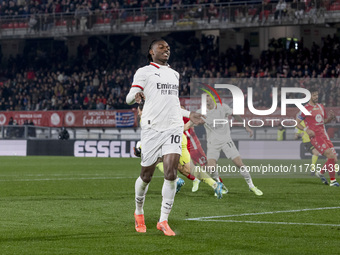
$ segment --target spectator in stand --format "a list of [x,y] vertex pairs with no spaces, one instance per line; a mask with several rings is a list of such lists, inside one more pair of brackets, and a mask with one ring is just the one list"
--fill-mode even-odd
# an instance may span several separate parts
[[9,138],[13,137],[13,128],[9,126],[15,125],[14,124],[14,122],[13,117],[10,117],[8,124],[8,126],[6,130],[6,137]]
[[29,30],[29,32],[33,31],[37,32],[35,31],[38,31],[39,28],[39,24],[37,19],[35,15],[33,14],[31,14],[30,17],[28,24]]
[[144,25],[145,28],[149,21],[151,21],[151,24],[154,25],[155,25],[157,19],[156,12],[159,6],[159,3],[155,0],[145,0],[145,4],[144,4],[143,8],[147,17],[145,20]]
[[78,30],[85,31],[88,27],[90,11],[86,3],[82,3],[84,4],[78,4],[78,7],[77,5],[75,13],[76,23],[76,29]]
[[54,24],[54,18],[52,14],[46,13],[45,13],[43,17],[43,19],[42,30],[44,31],[52,29],[52,28]]
[[87,4],[87,6],[85,7],[87,11],[89,16],[88,18],[87,27],[88,29],[92,29],[93,25],[96,23],[97,19],[96,10],[100,11],[98,9],[98,8],[96,9],[94,5],[93,5],[91,1],[88,1]]
[[253,16],[251,21],[252,23],[254,22],[256,17],[259,16],[260,16],[261,12],[268,11],[272,10],[270,5],[269,6],[270,0],[262,0],[262,5],[259,5],[256,10],[256,12]]
[[67,32],[73,32],[73,27],[74,15],[70,9],[70,7],[67,7],[65,12],[67,12],[64,15],[65,21],[66,19],[66,24]]
[[172,27],[173,26],[174,26],[181,16],[182,12],[182,10],[181,1],[177,2],[175,2],[171,7],[171,12],[173,19]]
[[279,0],[278,4],[276,6],[276,10],[274,14],[274,17],[276,21],[278,18],[279,17],[281,21],[282,17],[282,16],[286,16],[287,10],[287,5],[285,1],[286,0]]
[[36,127],[35,129],[33,120],[29,120],[31,121],[27,124],[29,125],[28,130],[28,136],[31,137],[36,137]]
[[56,84],[56,85],[54,89],[54,93],[57,98],[62,98],[64,94],[64,89],[61,83],[58,81]]
[[100,95],[96,100],[96,109],[100,110],[104,110],[106,107],[106,102],[107,102],[103,95]]
[[216,17],[217,15],[217,10],[213,3],[212,2],[209,6],[208,10],[207,11],[208,23],[210,23],[212,17]]
[[107,16],[107,12],[109,8],[109,5],[106,0],[102,0],[104,1],[99,4],[101,12],[102,17],[104,20]]
[[119,28],[120,24],[120,9],[119,11],[120,6],[118,1],[112,1],[109,8],[108,13],[108,18],[110,18],[110,29],[112,30],[118,28]]
[[109,98],[108,98],[106,106],[106,110],[111,110],[115,109],[114,107],[115,101],[113,95],[114,94],[110,94]]

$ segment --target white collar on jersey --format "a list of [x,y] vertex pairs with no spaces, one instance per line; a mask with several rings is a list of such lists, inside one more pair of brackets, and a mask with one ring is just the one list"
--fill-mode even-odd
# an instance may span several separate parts
[[[153,62],[150,62],[150,66],[151,65],[159,69],[160,67],[161,69],[161,66]],[[170,67],[170,66],[168,63],[166,66],[162,66],[165,67]]]

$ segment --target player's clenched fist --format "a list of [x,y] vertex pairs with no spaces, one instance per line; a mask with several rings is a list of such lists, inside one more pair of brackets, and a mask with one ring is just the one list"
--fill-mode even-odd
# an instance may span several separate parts
[[140,104],[142,100],[145,100],[145,96],[143,92],[139,92],[135,94],[135,102],[139,104]]

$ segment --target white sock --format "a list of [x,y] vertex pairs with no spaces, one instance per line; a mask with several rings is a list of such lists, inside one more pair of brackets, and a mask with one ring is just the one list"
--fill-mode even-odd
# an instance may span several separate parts
[[241,167],[240,170],[240,174],[243,176],[249,187],[249,188],[253,188],[254,186],[251,176],[249,172],[246,168],[247,167]]
[[144,214],[143,205],[144,207],[145,196],[147,192],[149,185],[149,184],[144,182],[139,176],[135,183],[135,200],[136,208],[135,212],[137,215]]
[[172,181],[171,181],[164,179],[164,181],[162,191],[162,199],[161,214],[159,222],[164,222],[162,221],[168,220],[168,217],[171,211],[173,203],[174,203],[174,199],[176,192],[176,180]]

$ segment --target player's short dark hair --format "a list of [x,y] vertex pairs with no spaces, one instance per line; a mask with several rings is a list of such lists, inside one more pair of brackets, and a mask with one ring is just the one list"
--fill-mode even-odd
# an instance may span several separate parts
[[153,60],[151,54],[149,53],[152,48],[154,44],[160,41],[165,41],[164,39],[160,38],[153,40],[150,44],[148,50],[148,52],[147,57],[149,62],[153,62]]
[[313,87],[310,89],[310,93],[313,94],[314,92],[318,92],[318,88],[317,87]]

